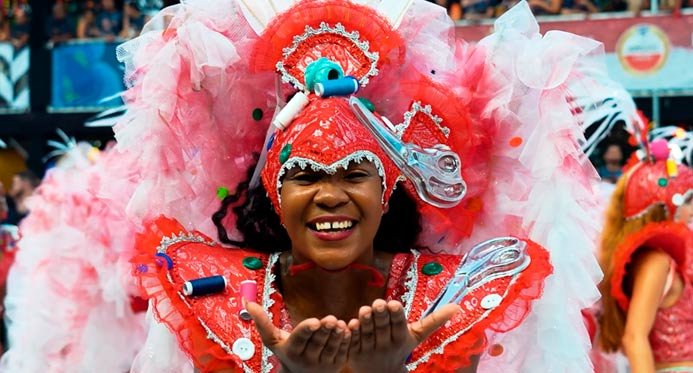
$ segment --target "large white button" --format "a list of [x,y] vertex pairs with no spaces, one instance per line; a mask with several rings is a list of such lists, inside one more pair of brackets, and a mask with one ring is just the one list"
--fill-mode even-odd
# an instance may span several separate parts
[[684,195],[680,194],[681,193],[677,193],[672,196],[672,202],[676,207],[681,206],[685,203],[685,199]]
[[489,294],[482,299],[481,303],[481,307],[485,309],[491,309],[496,307],[501,303],[502,299],[501,295],[495,294]]
[[255,352],[255,347],[251,340],[247,338],[238,338],[233,344],[232,348],[232,352],[236,355],[243,361],[248,360],[252,358]]

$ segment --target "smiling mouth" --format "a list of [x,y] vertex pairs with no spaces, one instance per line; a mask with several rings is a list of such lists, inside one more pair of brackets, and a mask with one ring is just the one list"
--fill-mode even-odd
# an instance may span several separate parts
[[343,220],[341,221],[324,222],[310,223],[308,225],[309,229],[321,233],[332,233],[336,232],[347,231],[351,229],[356,225],[356,221],[350,220]]

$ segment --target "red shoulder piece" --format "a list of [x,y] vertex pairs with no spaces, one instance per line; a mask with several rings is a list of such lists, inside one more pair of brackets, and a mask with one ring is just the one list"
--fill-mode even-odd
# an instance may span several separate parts
[[[155,318],[166,326],[175,336],[183,351],[190,357],[197,369],[203,372],[209,372],[225,369],[233,371],[265,371],[268,366],[260,338],[251,322],[243,320],[239,315],[242,306],[239,295],[240,283],[245,280],[256,280],[258,285],[257,303],[271,303],[262,297],[272,295],[263,290],[270,258],[266,255],[220,246],[199,232],[187,232],[177,221],[161,217],[148,225],[144,233],[137,237],[138,255],[132,260],[137,284],[143,297],[151,300]],[[199,297],[185,296],[181,288],[186,281],[222,274],[227,281],[226,289],[221,293]]]
[[[472,356],[481,354],[487,347],[485,332],[490,329],[499,332],[508,331],[518,326],[529,313],[531,302],[541,296],[544,281],[553,271],[547,251],[537,244],[526,240],[527,247],[526,252],[530,259],[529,265],[519,273],[494,278],[469,291],[460,302],[463,312],[455,317],[415,349],[408,361],[407,367],[409,371],[426,372],[449,372],[469,365]],[[422,255],[415,254],[402,290],[392,292],[392,299],[402,299],[410,322],[421,319],[423,314],[444,289],[461,262],[461,257],[449,255]]]
[[686,253],[691,251],[692,236],[689,228],[683,224],[671,222],[663,222],[661,223],[651,223],[647,225],[641,230],[626,237],[622,243],[616,248],[613,260],[613,274],[611,278],[611,294],[623,310],[627,310],[629,303],[629,296],[623,291],[623,282],[627,272],[627,266],[631,261],[633,256],[638,250],[645,247],[664,251],[669,255],[684,269],[687,262]]

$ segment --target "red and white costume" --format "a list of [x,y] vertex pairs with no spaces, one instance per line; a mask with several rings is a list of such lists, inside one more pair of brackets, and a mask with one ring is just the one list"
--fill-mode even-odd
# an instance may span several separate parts
[[[144,295],[152,299],[150,335],[133,366],[133,372],[175,372],[233,367],[246,372],[266,371],[273,360],[261,345],[251,325],[237,318],[236,281],[250,277],[259,280],[258,298],[281,327],[289,328],[279,294],[272,286],[275,257],[216,246],[209,238],[217,232],[209,217],[218,209],[215,192],[220,185],[233,190],[245,177],[256,153],[263,152],[262,182],[276,208],[282,173],[289,167],[311,167],[327,172],[365,158],[378,166],[384,185],[383,203],[397,184],[413,193],[413,189],[371,137],[340,129],[340,115],[327,116],[324,123],[309,111],[324,105],[339,109],[341,98],[319,99],[308,93],[306,69],[321,56],[339,65],[344,75],[354,76],[362,88],[356,95],[373,102],[377,118],[389,118],[399,139],[427,148],[442,143],[459,156],[467,194],[457,206],[445,210],[417,200],[424,229],[417,244],[427,250],[397,255],[390,269],[387,296],[405,302],[410,320],[416,320],[431,303],[460,260],[475,244],[503,234],[525,239],[532,262],[523,271],[491,281],[481,294],[469,294],[467,311],[417,349],[406,367],[413,371],[443,370],[464,366],[469,355],[481,354],[479,371],[591,371],[588,337],[579,312],[598,299],[599,270],[591,250],[598,227],[593,224],[594,199],[591,187],[596,174],[580,149],[582,123],[575,115],[574,98],[588,92],[596,95],[604,86],[591,73],[603,72],[596,61],[602,46],[592,40],[560,32],[542,34],[524,2],[497,20],[495,32],[474,46],[454,39],[454,26],[444,9],[423,0],[309,0],[219,1],[193,0],[163,10],[138,38],[121,46],[119,56],[126,66],[128,112],[115,128],[121,162],[109,172],[121,189],[104,188],[102,196],[115,202],[142,233],[134,270]],[[179,294],[182,282],[214,274],[229,276],[226,292],[193,300]],[[295,92],[305,90],[311,103],[269,141],[267,128]],[[429,262],[439,263],[443,270],[434,276],[423,275],[421,266]],[[257,257],[263,269],[249,270],[241,264],[246,257]],[[316,131],[322,123],[343,137],[332,139]],[[491,294],[495,300],[487,310],[478,307]],[[224,225],[231,230],[236,218],[230,213]],[[155,254],[166,254],[172,263],[163,262]],[[360,145],[350,150],[346,138]]]
[[[689,167],[677,165],[675,174],[671,172],[671,161],[668,169],[666,159],[651,162],[643,161],[638,163],[630,169],[624,197],[624,216],[627,220],[648,212],[654,206],[663,205],[669,218],[666,222],[649,223],[640,230],[629,235],[619,244],[614,253],[613,262],[614,271],[611,280],[611,294],[623,310],[627,312],[630,301],[630,292],[627,278],[633,257],[639,251],[647,249],[664,251],[671,259],[671,268],[667,287],[671,285],[674,275],[678,274],[683,281],[684,289],[678,301],[670,307],[660,308],[657,312],[649,338],[655,362],[668,364],[693,361],[693,234],[687,224],[674,222],[678,209],[693,193],[693,172]],[[671,370],[685,372],[693,371],[691,367]]]

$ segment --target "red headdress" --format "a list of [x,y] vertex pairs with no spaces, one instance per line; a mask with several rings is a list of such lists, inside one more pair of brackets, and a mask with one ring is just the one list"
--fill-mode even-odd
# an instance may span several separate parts
[[640,113],[640,121],[634,122],[633,137],[641,147],[626,167],[626,183],[624,195],[623,215],[625,219],[639,218],[655,206],[664,206],[667,214],[667,221],[649,223],[642,229],[625,237],[615,250],[613,260],[613,272],[611,278],[611,294],[622,309],[627,310],[630,298],[624,290],[623,283],[628,270],[628,265],[637,251],[644,247],[654,248],[665,251],[679,264],[685,266],[691,242],[691,231],[686,225],[675,221],[679,207],[685,204],[693,193],[693,170],[681,163],[685,159],[690,163],[690,151],[691,135],[682,129],[675,127],[662,127],[647,131],[644,124],[647,119]]
[[[321,98],[311,93],[317,83],[344,77],[353,77],[361,87],[377,82],[358,95],[376,102],[376,107],[370,108],[374,115],[398,140],[422,150],[435,148],[452,151],[457,159],[459,180],[458,186],[466,196],[461,202],[447,205],[445,209],[427,202],[425,198],[417,198],[425,229],[419,243],[425,247],[444,242],[449,248],[470,234],[477,214],[481,211],[480,194],[485,190],[487,158],[483,149],[489,145],[493,127],[489,126],[475,134],[463,99],[450,89],[435,82],[409,66],[403,69],[405,44],[392,25],[392,20],[385,19],[371,8],[347,2],[326,1],[308,1],[288,17],[279,17],[269,24],[254,47],[250,66],[259,71],[275,70],[286,84],[278,88],[289,95],[296,90],[307,93],[309,98],[293,115],[276,126],[282,129],[268,137],[262,173],[262,182],[276,210],[280,212],[280,192],[283,174],[295,166],[332,173],[354,161],[368,160],[374,163],[383,179],[383,203],[387,202],[398,181],[407,180],[392,158],[358,117],[345,98]],[[416,183],[409,179],[405,186],[412,196],[417,196]],[[387,115],[394,120],[402,118],[401,124],[395,125],[381,115]],[[407,76],[407,81],[400,81],[399,75]]]
[[[629,174],[624,197],[624,217],[629,218],[637,217],[657,205],[664,205],[671,220],[675,217],[677,210],[693,192],[693,172],[689,167],[674,164],[669,160],[661,160],[654,162],[643,162],[635,166]],[[676,168],[675,174],[668,172],[672,167]]]
[[281,202],[280,191],[282,183],[282,178],[286,171],[294,167],[307,168],[328,173],[335,173],[339,168],[346,169],[350,162],[371,161],[376,167],[383,182],[383,204],[388,200],[401,173],[385,153],[371,133],[360,123],[344,98],[334,98],[320,99],[314,97],[308,106],[297,116],[286,130],[277,132],[270,146],[262,175],[263,184],[275,208],[279,213]]
[[623,214],[626,219],[637,217],[645,213],[656,204],[665,206],[670,220],[675,218],[677,210],[693,192],[693,171],[688,167],[682,164],[683,159],[690,157],[690,144],[693,137],[681,128],[675,127],[663,127],[654,129],[650,132],[646,128],[647,118],[639,112],[640,121],[634,121],[632,130],[633,136],[642,147],[635,155],[640,162],[631,162],[627,167],[627,182],[624,199],[624,209]]

